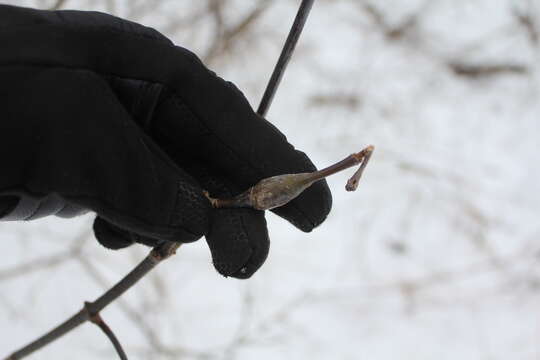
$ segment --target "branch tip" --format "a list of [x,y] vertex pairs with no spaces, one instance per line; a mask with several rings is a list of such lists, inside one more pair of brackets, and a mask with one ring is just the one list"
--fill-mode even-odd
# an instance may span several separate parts
[[368,162],[374,150],[374,145],[370,145],[358,153],[353,155],[361,164],[357,171],[353,175],[351,178],[349,178],[345,187],[346,191],[354,191],[358,188],[359,181]]

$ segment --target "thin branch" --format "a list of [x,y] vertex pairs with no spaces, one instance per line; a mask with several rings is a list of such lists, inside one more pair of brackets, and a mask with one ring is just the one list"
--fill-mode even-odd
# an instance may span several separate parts
[[314,0],[302,0],[294,21],[273,71],[256,113],[265,118],[271,104],[285,72],[306,22],[314,2]]
[[[143,315],[129,304],[125,299],[120,298],[117,302],[119,309],[123,311],[128,318],[137,326],[142,333],[144,338],[153,349],[160,353],[170,352],[167,350],[162,350],[166,348],[161,342],[153,328],[147,323]],[[91,261],[84,257],[79,257],[78,260],[81,265],[86,269],[87,274],[93,278],[93,280],[104,288],[110,287],[108,283]],[[194,357],[195,355],[184,349],[176,348],[174,352],[188,355]]]
[[180,245],[180,243],[167,242],[153,249],[147,257],[114,286],[93,302],[85,303],[84,308],[61,324],[46,334],[15,352],[6,358],[6,360],[12,360],[21,359],[56,340],[88,320],[93,316],[98,313],[115,300],[134,285],[157,265],[162,261],[174,254]]
[[[90,317],[89,321],[97,325],[106,335],[109,339],[113,345],[119,356],[121,360],[128,360],[127,356],[115,334],[105,322],[102,318],[98,312]],[[88,303],[85,303],[85,307]]]

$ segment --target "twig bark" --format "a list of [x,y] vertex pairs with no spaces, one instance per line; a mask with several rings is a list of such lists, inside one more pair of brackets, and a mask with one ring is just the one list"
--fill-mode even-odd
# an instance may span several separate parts
[[39,338],[8,356],[5,360],[14,360],[21,359],[29,355],[61,337],[83,323],[90,320],[108,305],[119,297],[134,285],[158,264],[162,261],[174,254],[180,245],[180,243],[167,242],[151,250],[149,255],[130,272],[114,286],[93,302],[85,303],[84,308],[58,326]]
[[[109,339],[113,345],[119,356],[121,360],[128,360],[127,356],[116,336],[109,326],[104,321],[99,313],[97,313],[90,317],[90,321],[98,326],[105,334]],[[85,307],[88,303],[85,303]]]
[[302,2],[296,16],[277,63],[275,67],[258,108],[257,113],[263,117],[265,117],[272,102],[278,87],[281,81],[285,71],[295,49],[297,43],[308,17],[314,2],[314,0],[302,0]]

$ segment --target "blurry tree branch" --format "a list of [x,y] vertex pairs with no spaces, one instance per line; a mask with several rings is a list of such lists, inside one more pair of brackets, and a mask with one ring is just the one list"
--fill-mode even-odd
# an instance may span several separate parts
[[71,250],[63,251],[56,254],[47,256],[42,258],[31,260],[26,263],[19,264],[11,268],[5,269],[0,270],[0,281],[2,281],[22,276],[37,271],[42,270],[46,268],[50,268],[61,264],[72,259],[72,255],[73,257],[79,249],[73,249]]
[[3,269],[0,270],[0,281],[16,278],[33,272],[42,270],[46,268],[51,268],[60,265],[65,262],[72,260],[81,256],[82,248],[85,242],[90,236],[92,232],[85,230],[81,235],[77,236],[72,247],[65,251],[61,251],[56,254],[47,256],[37,259],[31,260],[25,263],[19,264],[11,268]]
[[475,79],[485,78],[505,74],[511,74],[522,75],[527,74],[529,70],[527,66],[521,64],[503,63],[498,64],[496,63],[491,64],[487,63],[481,64],[475,64],[458,61],[449,61],[447,64],[449,68],[453,71],[453,73],[459,76]]
[[317,93],[309,97],[307,102],[308,106],[313,107],[343,107],[348,109],[353,110],[357,109],[361,104],[361,100],[359,96],[355,93],[348,93],[340,92],[336,93],[332,92],[330,93]]
[[[361,8],[370,18],[372,22],[384,35],[387,40],[392,41],[406,40],[417,27],[420,17],[428,6],[432,5],[433,2],[426,2],[418,8],[418,10],[409,15],[397,25],[391,25],[386,18],[385,14],[369,1],[365,1],[360,4]],[[472,79],[482,79],[507,74],[525,75],[529,72],[528,66],[518,63],[504,62],[492,63],[488,62],[482,63],[469,63],[465,61],[449,59],[444,61],[447,67],[456,75],[460,77]],[[537,45],[539,36],[537,26],[534,21],[533,15],[529,12],[515,10],[514,15],[518,21],[526,30],[531,43]],[[430,54],[429,49],[421,48],[425,53]],[[436,56],[436,54],[431,54],[431,56]]]
[[395,41],[404,39],[414,30],[417,25],[419,16],[423,8],[409,16],[398,25],[390,25],[382,12],[369,2],[362,2],[361,6],[364,11],[371,19],[374,24],[380,29],[381,29],[385,37],[390,41]]
[[531,42],[535,45],[537,45],[539,40],[539,36],[537,27],[530,14],[517,14],[516,12],[516,17],[518,18],[519,22],[526,30],[529,36]]
[[226,53],[232,49],[236,40],[243,35],[248,34],[251,28],[272,2],[265,0],[259,1],[248,13],[232,24],[227,24],[223,12],[227,2],[220,0],[209,0],[208,9],[213,19],[215,29],[213,39],[210,46],[202,57],[203,61],[207,64],[211,63],[218,57]]
[[520,25],[524,28],[528,35],[530,41],[534,46],[538,45],[540,35],[539,34],[538,26],[534,18],[534,14],[532,12],[532,7],[530,2],[527,10],[519,10],[515,9],[513,13],[517,20]]
[[58,10],[65,6],[67,0],[56,0],[54,4],[50,7],[50,10]]

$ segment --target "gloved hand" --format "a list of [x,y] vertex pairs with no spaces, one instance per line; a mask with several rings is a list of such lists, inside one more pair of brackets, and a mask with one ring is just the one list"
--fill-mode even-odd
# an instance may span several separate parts
[[[30,220],[49,215],[72,217],[88,211],[97,212],[94,228],[97,239],[108,248],[121,248],[137,242],[153,246],[164,240],[190,242],[206,236],[217,271],[226,276],[249,278],[267,258],[269,242],[264,213],[250,209],[212,209],[201,191],[206,188],[215,198],[235,195],[264,178],[278,174],[312,171],[316,168],[304,153],[295,150],[275,127],[255,113],[239,90],[207,69],[194,54],[183,48],[174,46],[167,38],[152,29],[102,13],[71,11],[44,11],[0,5],[0,151],[3,160],[0,178],[0,216],[4,220]],[[310,231],[325,219],[331,208],[331,196],[326,182],[320,181],[288,204],[273,211],[303,231]]]

